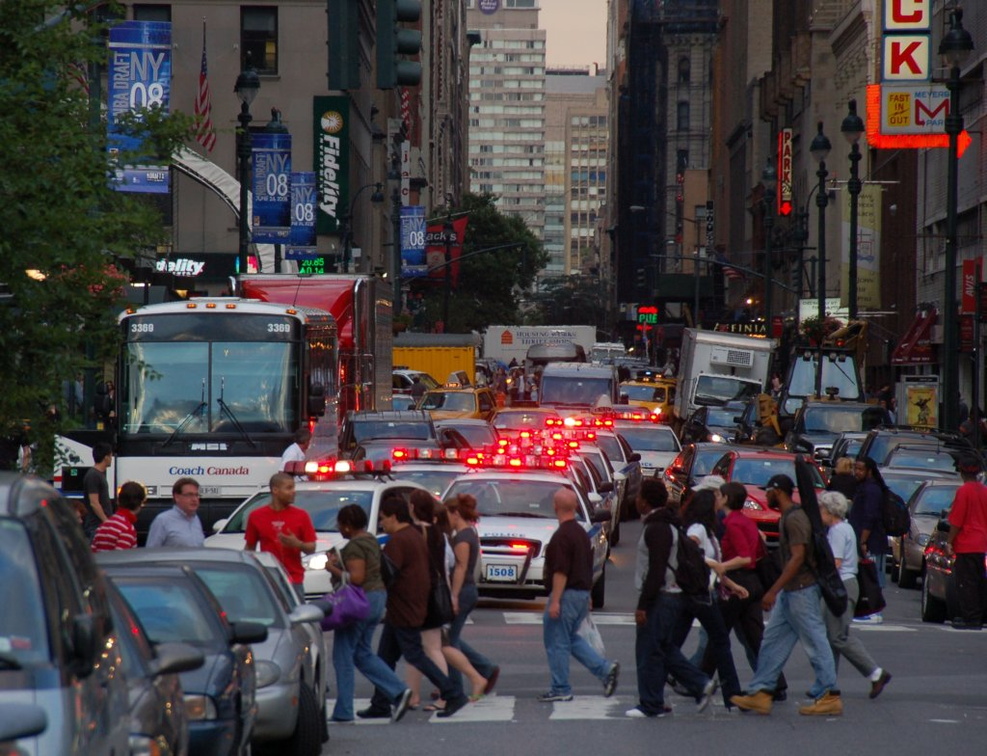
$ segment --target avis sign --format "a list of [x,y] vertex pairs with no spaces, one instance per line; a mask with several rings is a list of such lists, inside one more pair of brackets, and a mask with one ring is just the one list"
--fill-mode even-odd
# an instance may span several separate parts
[[882,45],[882,81],[887,82],[909,82],[926,81],[930,79],[932,62],[931,47],[931,0],[885,0]]

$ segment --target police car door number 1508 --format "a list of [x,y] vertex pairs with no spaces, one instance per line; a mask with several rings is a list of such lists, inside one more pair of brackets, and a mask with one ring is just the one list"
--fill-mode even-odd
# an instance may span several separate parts
[[506,565],[488,564],[486,567],[486,580],[490,582],[516,582],[518,574],[518,565]]

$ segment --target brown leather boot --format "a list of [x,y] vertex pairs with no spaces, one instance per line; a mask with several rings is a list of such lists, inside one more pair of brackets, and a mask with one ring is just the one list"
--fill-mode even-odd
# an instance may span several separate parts
[[773,693],[763,690],[745,695],[731,696],[730,702],[745,711],[752,711],[764,715],[770,714],[773,703]]
[[834,716],[840,716],[843,712],[843,707],[841,698],[839,694],[828,691],[810,704],[800,707],[799,713],[803,715]]

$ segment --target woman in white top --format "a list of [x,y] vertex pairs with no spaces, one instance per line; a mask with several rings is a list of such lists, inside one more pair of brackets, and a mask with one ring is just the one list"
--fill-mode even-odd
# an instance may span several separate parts
[[847,499],[843,494],[835,491],[828,491],[819,495],[821,521],[828,527],[828,540],[835,562],[848,593],[848,607],[841,617],[834,615],[823,602],[824,619],[831,648],[837,665],[841,654],[846,657],[857,670],[871,681],[870,699],[877,698],[892,676],[876,664],[858,637],[849,637],[849,631],[859,595],[859,587],[857,579],[858,563],[858,545],[854,529],[845,519],[848,507]]

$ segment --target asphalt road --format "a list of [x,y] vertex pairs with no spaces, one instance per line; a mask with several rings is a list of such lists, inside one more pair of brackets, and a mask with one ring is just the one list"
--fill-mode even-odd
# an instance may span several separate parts
[[[709,754],[759,753],[809,756],[835,754],[973,754],[987,751],[987,632],[964,632],[919,621],[919,592],[888,586],[884,625],[853,628],[864,640],[874,659],[894,676],[879,700],[868,700],[869,684],[849,663],[841,666],[839,678],[844,700],[843,717],[813,718],[798,715],[801,694],[814,678],[803,650],[797,646],[785,670],[791,690],[788,702],[776,704],[770,717],[726,713],[719,695],[708,712],[697,714],[694,702],[666,690],[666,701],[674,707],[674,715],[658,720],[628,720],[622,714],[637,703],[633,648],[633,555],[641,526],[624,522],[621,545],[614,549],[607,575],[607,606],[595,615],[610,657],[620,660],[623,669],[615,697],[603,699],[600,683],[573,660],[571,672],[575,701],[543,705],[534,699],[550,687],[541,629],[542,602],[484,601],[463,635],[503,668],[496,693],[444,720],[421,711],[411,711],[396,725],[378,721],[330,725],[330,740],[323,754],[379,754],[398,755],[470,753],[487,756],[529,754],[637,754],[658,752]],[[752,678],[741,648],[735,643],[735,657],[742,686]],[[358,709],[370,694],[370,686],[357,674]],[[689,636],[685,650],[693,648],[696,638]]]

